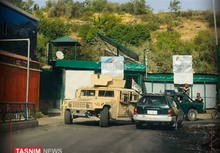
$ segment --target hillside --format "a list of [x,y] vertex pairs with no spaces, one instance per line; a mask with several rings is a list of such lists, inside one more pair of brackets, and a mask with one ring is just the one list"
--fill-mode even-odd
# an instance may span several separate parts
[[[196,73],[209,73],[214,74],[217,72],[216,63],[217,65],[215,46],[215,40],[214,27],[209,25],[211,24],[213,18],[209,12],[195,12],[189,17],[183,14],[182,12],[180,16],[176,16],[171,13],[163,13],[143,15],[136,15],[128,13],[94,13],[89,16],[80,18],[72,18],[68,19],[67,17],[63,16],[57,18],[53,17],[48,17],[47,13],[43,12],[44,16],[40,23],[39,30],[39,34],[43,34],[43,36],[52,39],[57,38],[64,35],[68,35],[81,43],[82,45],[78,54],[77,53],[78,59],[85,60],[100,60],[100,56],[105,56],[105,49],[110,47],[112,51],[117,52],[116,48],[112,48],[111,45],[106,46],[97,36],[95,32],[99,31],[104,34],[109,36],[114,40],[124,45],[128,48],[134,51],[140,55],[139,61],[143,63],[143,51],[146,49],[150,51],[147,56],[149,62],[148,67],[149,72],[156,73],[172,73],[172,55],[193,55],[193,67]],[[70,49],[63,49],[65,54],[65,59],[73,59],[74,55],[73,51],[67,51]],[[43,63],[45,61],[40,54],[38,55],[42,60]],[[45,47],[39,49],[45,52]],[[50,28],[52,23],[53,30]],[[220,34],[220,29],[218,29],[218,33]]]

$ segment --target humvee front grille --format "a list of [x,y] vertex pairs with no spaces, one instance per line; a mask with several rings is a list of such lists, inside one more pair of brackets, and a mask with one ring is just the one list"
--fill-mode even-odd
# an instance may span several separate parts
[[88,103],[80,102],[81,103],[75,102],[77,103],[73,103],[73,107],[78,108],[86,108],[86,104]]

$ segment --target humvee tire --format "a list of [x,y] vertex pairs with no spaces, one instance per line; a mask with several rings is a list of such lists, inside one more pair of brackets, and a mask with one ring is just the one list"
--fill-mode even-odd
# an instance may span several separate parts
[[72,120],[70,110],[65,110],[64,117],[65,124],[72,124]]
[[188,111],[187,118],[189,121],[195,121],[197,117],[197,113],[198,115],[197,110],[193,109],[191,109]]
[[100,115],[100,121],[99,124],[100,122],[100,127],[107,127],[109,123],[109,112],[108,107],[105,107],[101,110]]

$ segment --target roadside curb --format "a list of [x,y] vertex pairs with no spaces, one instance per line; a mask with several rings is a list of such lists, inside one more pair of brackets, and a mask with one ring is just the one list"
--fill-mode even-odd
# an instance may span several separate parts
[[20,130],[28,129],[29,128],[33,128],[38,126],[38,121],[36,120],[30,120],[28,121],[20,121],[14,122],[0,123],[0,133],[7,133],[12,131],[12,132]]

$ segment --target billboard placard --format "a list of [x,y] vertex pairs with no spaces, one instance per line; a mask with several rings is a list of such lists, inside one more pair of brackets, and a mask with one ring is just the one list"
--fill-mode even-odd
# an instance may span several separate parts
[[190,55],[173,55],[173,66],[174,80],[174,84],[183,84],[187,83],[189,84],[193,84],[193,75],[192,71],[193,73],[192,66],[192,56]]
[[123,77],[124,79],[124,57],[120,57],[116,56],[111,57],[107,56],[109,57],[102,57],[101,60],[101,74],[104,75],[109,75],[113,77]]

